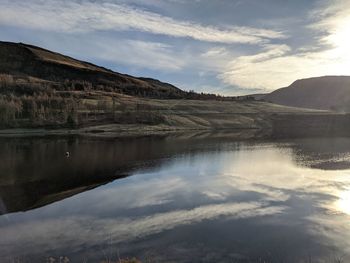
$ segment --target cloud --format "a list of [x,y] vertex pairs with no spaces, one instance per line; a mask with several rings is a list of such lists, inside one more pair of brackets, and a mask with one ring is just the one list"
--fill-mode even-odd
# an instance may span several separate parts
[[310,15],[320,17],[320,19],[314,23],[310,25],[310,29],[311,28],[321,33],[320,39],[320,43],[327,45],[334,49],[337,52],[346,52],[346,55],[350,56],[350,52],[348,48],[350,44],[350,0],[338,0],[336,1],[325,1],[329,4],[326,6],[322,6],[318,9],[314,10]]
[[[173,83],[181,83],[182,88],[189,87],[194,90],[232,95],[271,91],[289,85],[297,79],[325,75],[350,75],[350,0],[331,1],[327,0],[318,1],[315,7],[297,28],[288,31],[263,29],[256,23],[249,26],[239,26],[223,24],[218,15],[217,26],[191,21],[191,16],[186,20],[175,19],[162,13],[172,14],[168,9],[164,9],[165,2],[157,0],[79,1],[31,0],[33,1],[3,0],[0,12],[0,26],[5,29],[9,26],[16,26],[23,31],[32,32],[36,39],[41,38],[46,40],[52,36],[56,44],[46,45],[47,48],[62,51],[60,47],[69,46],[64,51],[70,50],[69,55],[101,64],[126,73],[154,77]],[[294,19],[287,17],[282,22],[284,28],[292,28]],[[281,23],[274,25],[265,22],[260,24],[268,25],[272,28],[281,28]],[[155,71],[154,75],[144,69]],[[287,34],[298,34],[287,38]],[[2,32],[1,36],[6,38],[6,33]],[[38,46],[44,41],[37,41]],[[62,38],[67,40],[61,44]],[[75,44],[67,44],[70,40]],[[19,16],[22,19],[12,19]]]
[[102,60],[127,65],[132,65],[139,68],[145,68],[154,70],[169,71],[177,71],[182,69],[185,65],[186,61],[177,56],[175,52],[172,50],[172,46],[157,42],[130,40],[113,40],[111,39],[106,42],[95,42],[89,48],[94,55],[94,57]]
[[[110,68],[113,70],[131,74],[137,72],[141,72],[145,69],[147,69],[159,72],[172,73],[182,70],[188,63],[187,56],[175,50],[173,45],[156,41],[144,40],[146,41],[130,39],[120,36],[111,36],[106,34],[90,33],[92,34],[74,35],[64,35],[45,34],[45,36],[39,36],[32,40],[21,41],[39,46],[85,61],[87,61]],[[127,72],[122,67],[128,67],[133,68],[134,72]],[[139,74],[143,76],[144,74]]]
[[[263,89],[267,87],[274,88],[278,87],[281,82],[289,82],[293,81],[295,76],[291,76],[289,71],[295,70],[295,66],[294,63],[287,54],[291,51],[290,47],[286,45],[269,45],[264,48],[262,52],[251,55],[241,56],[229,63],[225,71],[219,74],[219,77],[224,83],[236,85],[247,88],[258,88]],[[282,62],[285,66],[281,67]]]
[[350,75],[350,0],[333,2],[324,2],[322,6],[310,12],[310,18],[318,17],[313,23],[305,25],[305,27],[312,30],[316,36],[315,45],[303,46],[293,49],[285,44],[278,45],[266,44],[257,54],[240,56],[228,64],[224,71],[217,75],[225,84],[237,85],[247,89],[247,94],[250,89],[259,89],[266,92],[289,85],[297,79],[327,75]]
[[[197,23],[186,21],[181,21],[152,12],[120,4],[105,2],[73,1],[57,1],[51,0],[47,1],[37,0],[31,1],[5,0],[0,10],[0,25],[6,25],[17,26],[27,28],[72,33],[108,30],[115,31],[128,31],[132,30],[175,37],[181,37],[210,42],[229,43],[244,43],[255,44],[268,42],[271,39],[278,39],[287,37],[281,32],[265,29],[235,26],[228,28],[220,28],[212,26],[205,26]],[[22,19],[14,19],[14,17],[19,17]]]
[[232,57],[235,57],[235,54],[231,51],[224,47],[220,46],[216,46],[216,47],[209,48],[199,55],[198,62],[199,60],[198,66],[200,67],[209,69],[213,71],[217,71],[224,70],[227,64],[231,61]]

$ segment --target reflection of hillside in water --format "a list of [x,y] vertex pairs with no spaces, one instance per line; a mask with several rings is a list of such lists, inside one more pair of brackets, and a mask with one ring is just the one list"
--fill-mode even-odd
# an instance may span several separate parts
[[298,165],[303,165],[307,166],[311,168],[327,170],[341,170],[350,169],[350,138],[328,138],[324,139],[320,138],[318,139],[304,139],[294,140],[290,147],[293,149],[293,155]]
[[[240,256],[260,256],[269,250],[279,262],[299,262],[308,253],[322,259],[335,251],[348,254],[349,227],[345,222],[349,216],[350,171],[322,170],[316,164],[324,163],[346,154],[347,139],[315,139],[275,141],[248,141],[240,142],[231,137],[190,137],[177,138],[147,138],[130,140],[74,139],[20,139],[3,141],[1,156],[6,152],[13,156],[0,166],[7,174],[1,177],[1,192],[7,211],[31,210],[24,213],[14,213],[0,217],[1,238],[0,254],[4,257],[15,255],[31,255],[34,259],[54,253],[66,254],[73,260],[79,260],[86,251],[90,258],[100,259],[98,248],[108,244],[119,249],[122,255],[132,255],[142,259],[153,247],[163,263],[173,256],[180,262],[189,262],[189,258],[199,258],[204,254],[212,254],[217,262],[228,262],[227,255],[234,251]],[[82,192],[118,178],[122,175],[134,175],[86,192]],[[344,145],[339,153],[334,151],[338,144]],[[64,152],[68,149],[71,153],[71,158],[67,159]],[[45,205],[62,199],[66,199],[54,204]],[[275,254],[285,250],[287,254]],[[65,198],[78,193],[82,193],[70,198]],[[36,151],[43,153],[35,156]],[[44,206],[39,209],[29,209]]]
[[[232,137],[222,134],[216,137],[198,136],[185,136],[178,138],[145,138],[121,140],[105,139],[61,138],[33,138],[1,139],[0,157],[2,161],[0,165],[1,176],[0,181],[1,213],[21,211],[43,206],[123,177],[127,176],[136,170],[154,169],[179,156],[210,152],[239,150],[240,144]],[[290,141],[283,141],[271,144],[277,147],[286,147],[292,149],[291,155],[298,165],[306,166],[313,168],[330,170],[337,169],[350,169],[350,140],[344,138],[324,139],[302,139]],[[70,150],[71,156],[66,159],[65,152]],[[244,144],[256,146],[256,142],[247,142]],[[272,145],[268,142],[261,142],[265,144]]]
[[[196,153],[207,150],[209,146],[202,143],[210,144],[210,140],[200,138],[196,140],[188,138],[177,140],[166,138],[145,138],[121,140],[105,139],[59,138],[31,138],[1,139],[0,156],[0,171],[2,171],[0,178],[0,214],[19,211],[23,211],[48,204],[96,187],[122,177],[128,176],[130,172],[140,169],[153,169],[160,165],[171,157],[178,155]],[[69,159],[64,155],[67,150],[71,153]],[[215,146],[210,149],[215,150]]]

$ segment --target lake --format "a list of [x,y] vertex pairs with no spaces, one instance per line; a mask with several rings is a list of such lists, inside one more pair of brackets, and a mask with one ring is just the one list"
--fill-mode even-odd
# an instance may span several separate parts
[[224,136],[181,136],[129,139],[111,139],[72,137],[18,138],[0,138],[0,262],[47,262],[65,255],[72,262],[99,262],[109,259],[136,257],[146,262],[334,262],[338,258],[350,261],[350,138],[331,138],[297,139],[273,141],[265,140],[251,140],[243,141]]

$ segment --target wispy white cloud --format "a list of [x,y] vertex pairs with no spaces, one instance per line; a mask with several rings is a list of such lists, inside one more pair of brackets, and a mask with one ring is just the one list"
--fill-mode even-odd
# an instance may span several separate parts
[[[235,26],[228,28],[220,28],[212,26],[207,26],[188,21],[181,21],[159,14],[125,5],[108,2],[68,1],[60,1],[50,0],[46,1],[38,0],[30,1],[6,0],[1,4],[0,15],[0,24],[5,25],[11,25],[44,30],[70,32],[83,32],[105,30],[124,31],[133,30],[176,37],[181,37],[190,38],[202,41],[226,43],[246,43],[255,44],[267,42],[270,39],[278,39],[286,37],[282,32],[272,30],[248,27],[243,27]],[[14,19],[14,17],[19,17],[22,19]]]
[[219,77],[224,83],[235,85],[246,88],[248,93],[250,89],[260,89],[264,91],[268,91],[287,86],[297,79],[311,77],[326,75],[350,75],[350,0],[341,0],[339,1],[326,1],[317,9],[310,11],[310,18],[313,22],[304,26],[314,31],[316,35],[315,44],[311,46],[302,46],[294,50],[286,44],[278,45],[267,44],[262,50],[255,54],[241,56],[229,63],[223,72],[219,73]]
[[203,53],[199,54],[197,61],[198,60],[199,61],[198,66],[199,66],[204,70],[205,68],[212,71],[220,71],[224,70],[227,66],[227,65],[233,58],[237,56],[233,51],[231,51],[224,47],[220,46],[215,46],[217,47],[210,48],[204,51]]
[[[290,84],[297,79],[325,75],[350,75],[350,0],[320,0],[301,26],[301,34],[293,36],[297,31],[270,30],[253,23],[248,26],[227,25],[218,18],[218,24],[210,25],[192,21],[190,15],[187,20],[170,17],[170,12],[161,12],[169,2],[154,0],[132,0],[74,1],[38,0],[26,1],[12,0],[2,0],[0,12],[0,27],[15,26],[33,32],[44,31],[46,39],[48,30],[63,38],[81,42],[70,55],[86,58],[90,60],[118,66],[112,69],[123,71],[119,66],[130,69],[129,74],[145,75],[142,70],[149,69],[159,73],[151,77],[160,78],[165,74],[176,72],[176,77],[162,80],[175,83],[184,83],[183,88],[189,87],[197,91],[205,91],[217,93],[225,89],[225,95],[235,95],[244,93],[270,91]],[[289,23],[293,24],[294,18],[285,17],[283,21],[273,25],[266,22],[262,23],[273,28],[288,28]],[[74,49],[67,39],[64,45]],[[59,47],[58,43],[46,47]],[[194,78],[189,81],[190,73]],[[159,35],[168,36],[160,39]],[[146,34],[147,38],[139,39]],[[182,72],[185,78],[180,78]],[[285,35],[292,35],[288,39]],[[22,19],[13,19],[18,16]],[[295,41],[293,37],[300,39]],[[203,83],[208,79],[209,83]],[[243,44],[253,44],[248,46]]]
[[144,68],[165,71],[177,71],[185,67],[186,61],[181,59],[172,49],[172,47],[163,43],[146,41],[126,40],[110,40],[107,42],[95,42],[94,47],[96,47],[97,53],[90,45],[91,52],[95,53],[95,57],[105,61],[113,62],[121,64],[132,65],[139,68]]
[[337,52],[346,52],[346,56],[350,56],[349,46],[350,44],[350,0],[343,0],[331,1],[327,0],[320,8],[314,10],[309,14],[319,18],[317,21],[310,25],[310,29],[311,28],[318,31],[321,35],[319,40],[321,44],[329,45],[332,48]]
[[[183,54],[175,50],[173,45],[156,41],[148,40],[135,40],[116,36],[116,37],[103,34],[92,34],[75,35],[60,35],[56,37],[51,37],[46,35],[43,37],[39,37],[33,42],[28,43],[36,45],[82,60],[93,62],[96,64],[110,68],[116,71],[125,72],[121,67],[129,67],[135,70],[141,71],[145,69],[161,72],[172,73],[182,70],[188,63],[189,55]],[[144,74],[139,74],[143,76]]]

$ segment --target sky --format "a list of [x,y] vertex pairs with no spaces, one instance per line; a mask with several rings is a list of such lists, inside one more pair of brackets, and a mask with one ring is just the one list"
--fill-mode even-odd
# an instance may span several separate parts
[[120,72],[136,76],[152,77],[175,85],[182,89],[226,95],[239,95],[255,93],[263,93],[287,86],[297,79],[327,75],[350,75],[350,0],[183,0],[0,0],[0,40],[26,43],[36,45]]

